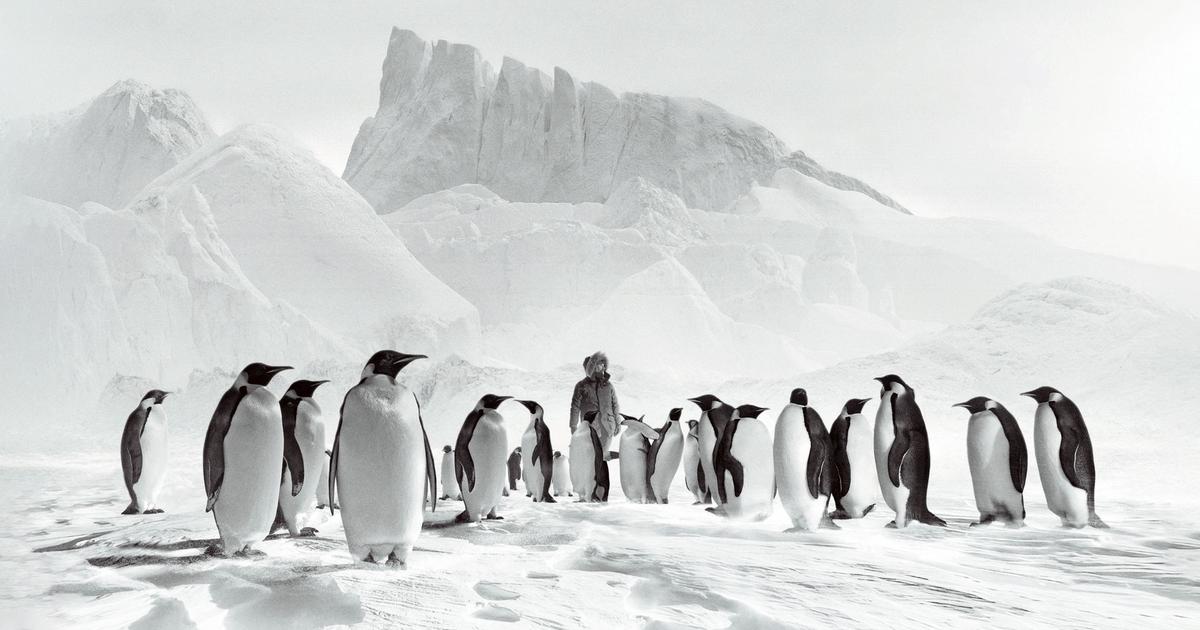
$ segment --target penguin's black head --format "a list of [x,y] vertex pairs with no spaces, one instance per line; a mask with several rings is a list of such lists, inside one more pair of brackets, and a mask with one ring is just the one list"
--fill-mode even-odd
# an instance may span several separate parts
[[525,407],[532,414],[537,414],[542,411],[541,405],[535,401],[529,400],[515,400]]
[[555,459],[563,457],[560,451],[554,451],[553,456]]
[[414,361],[429,357],[419,354],[407,354],[391,350],[381,350],[373,355],[368,361],[364,372],[364,376],[372,374],[384,375],[395,378],[403,368]]
[[870,399],[863,398],[865,399],[850,399],[845,404],[843,410],[846,415],[852,415],[861,413],[866,403],[870,402]]
[[966,401],[951,405],[954,407],[961,407],[967,410],[972,414],[980,413],[988,409],[988,405],[992,400],[983,396],[976,396]]
[[514,452],[519,453],[523,452],[522,451],[522,447],[521,446],[517,446]]
[[699,424],[699,420],[690,420],[687,422],[689,429],[690,430],[695,429],[697,428]]
[[495,410],[502,403],[513,398],[510,396],[505,396],[490,394],[486,394],[479,400],[479,407],[483,409]]
[[1047,403],[1053,394],[1059,394],[1061,397],[1061,392],[1053,387],[1043,386],[1033,390],[1022,393],[1022,396],[1030,397],[1040,404]]
[[803,388],[796,388],[791,392],[790,399],[790,403],[795,405],[804,406],[808,406],[808,398],[806,390]]
[[892,374],[876,378],[874,379],[880,382],[884,391],[900,389],[898,390],[909,390],[911,389],[898,375]]
[[742,405],[736,408],[736,413],[740,419],[753,418],[757,418],[762,412],[768,409],[753,405],[747,404],[746,405]]
[[585,412],[582,419],[586,422],[590,423],[595,421],[598,414],[597,410],[590,410]]
[[297,380],[290,385],[288,392],[293,393],[300,398],[311,398],[317,388],[321,385],[330,382],[327,380]]
[[624,423],[630,421],[641,422],[645,416],[638,417],[630,416],[632,415],[621,414]]
[[443,453],[448,453],[452,452],[452,449],[450,445],[444,445],[443,449]]
[[170,393],[162,390],[155,389],[147,392],[141,400],[142,402],[151,401],[151,404],[161,404],[163,401]]
[[682,408],[672,408],[669,413],[669,421],[679,421],[681,417],[682,412]]
[[710,394],[706,394],[688,399],[699,407],[701,411],[709,411],[715,407],[723,404],[723,402],[715,396]]
[[265,386],[269,385],[274,376],[283,371],[294,369],[290,366],[272,366],[258,362],[247,365],[242,371],[242,375],[247,383],[252,385]]

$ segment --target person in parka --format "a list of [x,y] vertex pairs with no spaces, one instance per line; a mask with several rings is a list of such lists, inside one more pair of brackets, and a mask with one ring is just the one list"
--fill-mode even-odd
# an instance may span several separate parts
[[570,428],[573,433],[584,414],[594,409],[597,413],[594,424],[598,431],[603,450],[609,454],[609,459],[615,457],[610,448],[610,442],[619,430],[619,423],[622,418],[616,393],[608,372],[608,359],[604,352],[599,351],[584,359],[583,365],[586,376],[575,385],[570,414]]

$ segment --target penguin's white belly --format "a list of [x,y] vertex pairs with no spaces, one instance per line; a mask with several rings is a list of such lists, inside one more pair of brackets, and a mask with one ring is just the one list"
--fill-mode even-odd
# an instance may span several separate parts
[[165,477],[167,466],[167,428],[165,414],[156,404],[150,410],[140,438],[140,444],[142,455],[142,469],[138,482],[133,484],[133,490],[138,502],[137,508],[141,511],[158,507],[158,500]]
[[1064,523],[1076,527],[1084,527],[1089,521],[1086,491],[1071,484],[1062,470],[1059,455],[1061,436],[1057,426],[1057,420],[1047,404],[1040,404],[1035,417],[1035,449],[1040,477],[1048,508],[1062,519]]
[[877,501],[879,486],[876,479],[869,474],[874,470],[875,462],[872,442],[873,426],[867,418],[858,415],[851,423],[847,435],[847,457],[850,463],[850,483],[847,493],[842,499],[842,506],[851,516],[860,517],[863,512]]
[[809,492],[807,466],[811,448],[811,442],[802,417],[788,417],[786,409],[777,426],[774,444],[774,457],[779,496],[784,509],[797,529],[814,530],[818,528],[824,516],[829,500],[829,495],[812,496]]
[[902,482],[896,486],[892,484],[888,471],[888,459],[891,447],[895,437],[893,421],[890,410],[890,401],[884,399],[881,403],[874,430],[875,443],[875,461],[880,489],[886,504],[897,514],[896,525],[903,527],[909,492]]
[[656,500],[660,502],[667,502],[670,487],[677,473],[680,462],[682,458],[683,442],[681,431],[674,425],[678,424],[672,421],[672,425],[664,437],[659,438],[663,441],[657,450],[657,456],[654,473],[651,477],[650,484]]
[[552,484],[553,484],[553,491],[556,496],[562,496],[571,493],[571,478],[568,458],[564,457],[559,457],[554,460]]
[[374,377],[384,382],[368,381],[353,388],[345,400],[340,434],[335,498],[340,506],[348,547],[354,560],[365,560],[369,553],[375,562],[385,561],[392,552],[403,563],[419,534],[423,520],[425,469],[424,438],[420,427],[415,399],[407,388],[384,381],[385,377]]
[[[300,447],[304,468],[304,481],[299,493],[294,498],[291,494],[292,474],[289,469],[284,473],[279,492],[279,505],[291,533],[295,534],[304,526],[308,524],[310,514],[316,503],[318,483],[325,459],[324,428],[323,424],[313,419],[298,418],[295,436]],[[306,414],[305,410],[301,409],[298,414]],[[309,404],[302,401],[301,408]]]
[[537,436],[535,431],[527,430],[522,438],[522,475],[527,493],[532,495],[533,501],[538,502],[543,500],[544,477],[541,470],[540,463],[534,464],[533,459],[537,444]]
[[506,460],[507,440],[506,432],[497,413],[493,412],[479,419],[467,448],[471,456],[474,468],[475,486],[469,489],[465,476],[460,488],[467,511],[472,520],[478,521],[489,514],[499,503],[506,482],[507,466]]
[[969,422],[967,439],[968,445],[968,458],[974,493],[978,510],[981,514],[1019,521],[1023,519],[1022,499],[1012,482],[1010,466],[1008,441],[998,420],[990,413],[973,414]]
[[586,430],[574,433],[570,442],[569,456],[569,463],[571,474],[571,482],[575,492],[582,501],[591,501],[596,486],[595,471],[595,455],[591,437]]
[[443,453],[442,461],[440,468],[442,495],[456,500],[460,498],[457,481],[455,476],[454,455],[451,451],[450,453]]
[[278,490],[283,454],[283,437],[282,422],[278,401],[264,388],[251,391],[240,401],[223,442],[224,460],[224,472],[218,496],[213,508],[214,516],[226,552],[236,552],[265,538],[274,520],[278,499]]
[[[700,463],[706,480],[715,480],[716,476],[712,458],[716,442],[716,437],[714,429],[706,416],[702,416],[698,428],[698,438]],[[714,490],[711,495],[714,502],[720,505],[720,495]]]
[[631,429],[627,429],[620,438],[619,455],[619,461],[621,484],[623,491],[628,501],[636,503],[645,503],[648,499],[646,491],[647,455],[641,434]]
[[683,449],[682,457],[685,476],[685,484],[688,489],[693,495],[696,501],[703,501],[705,498],[705,492],[700,489],[699,482],[698,468],[700,464],[699,444],[697,439],[687,439]]
[[731,476],[727,471],[722,480],[726,490],[725,512],[729,517],[761,521],[770,515],[775,491],[775,479],[774,460],[771,439],[764,424],[756,419],[741,420],[729,452],[743,465],[743,487],[740,496],[736,496]]

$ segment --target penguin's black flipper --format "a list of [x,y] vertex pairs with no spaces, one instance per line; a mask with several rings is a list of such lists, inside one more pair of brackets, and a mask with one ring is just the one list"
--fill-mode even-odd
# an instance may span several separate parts
[[1009,463],[1010,473],[1013,485],[1017,492],[1023,492],[1027,476],[1028,460],[1027,446],[1021,430],[1016,420],[1008,410],[1001,405],[997,404],[990,410],[999,421],[1008,444],[1009,452]]
[[847,450],[848,440],[849,420],[843,417],[838,419],[833,423],[830,436],[832,451],[832,493],[837,509],[842,510],[841,499],[848,493],[851,479],[851,469]]
[[329,466],[327,495],[328,494],[329,507],[331,515],[334,513],[338,506],[335,493],[340,450],[340,434],[344,420],[344,414],[345,400],[350,395],[348,391],[339,410],[339,420],[332,449],[328,451],[330,459]]
[[137,501],[133,485],[139,481],[142,470],[143,456],[141,449],[140,440],[149,412],[149,408],[144,408],[139,405],[128,417],[123,433],[121,444],[121,458],[123,475],[126,487],[131,500],[131,506],[136,511]]
[[889,479],[894,487],[899,488],[902,482],[901,477],[901,470],[905,457],[909,454],[911,437],[908,431],[903,431],[896,434],[888,454],[888,471]]
[[223,480],[224,468],[224,441],[238,406],[247,393],[245,386],[227,390],[220,400],[207,429],[203,451],[203,466],[205,489],[207,497],[205,512],[211,511],[217,501]]
[[901,482],[910,491],[906,504],[906,519],[910,521],[914,520],[929,525],[947,527],[946,522],[932,513],[927,506],[927,490],[930,468],[928,441],[924,433],[920,431],[905,431],[908,446],[899,469]]
[[533,463],[539,466],[543,479],[542,500],[548,502],[554,502],[551,491],[553,472],[553,450],[549,428],[540,418],[535,425],[536,443],[532,458]]
[[423,421],[420,403],[414,393],[414,401],[416,404],[418,412],[418,419],[424,442],[426,466],[426,471],[427,493],[425,498],[429,501],[431,512],[436,511],[436,507],[438,498],[437,487],[437,469],[430,443]]
[[476,427],[484,413],[484,409],[476,409],[471,412],[464,421],[457,438],[454,451],[455,459],[456,478],[461,488],[467,491],[473,491],[475,484],[475,469],[473,460],[469,450],[469,445]]
[[731,448],[739,423],[735,422],[728,422],[725,426],[714,452],[714,471],[717,478],[717,489],[722,504],[727,503],[727,493],[724,482],[725,472],[730,474],[734,487],[734,496],[739,497],[743,488],[744,474],[742,463],[732,455]]
[[594,474],[596,481],[596,486],[593,492],[593,500],[601,502],[607,502],[610,483],[608,464],[604,456],[604,452],[597,432],[594,425],[590,425],[590,431],[592,444],[594,452]]
[[710,494],[706,484],[704,469],[701,462],[697,461],[697,484],[702,495],[707,496]]
[[814,409],[804,406],[803,411],[805,419],[805,424],[809,434],[810,447],[806,470],[808,490],[812,498],[817,499],[821,494],[832,495],[832,443],[829,435],[825,430],[823,421]]
[[[291,430],[287,430],[287,424],[285,420],[284,443],[284,468],[290,470],[292,479],[291,496],[297,496],[304,483],[304,465],[302,452],[294,433],[295,421],[293,415]],[[292,413],[295,413],[294,407]]]

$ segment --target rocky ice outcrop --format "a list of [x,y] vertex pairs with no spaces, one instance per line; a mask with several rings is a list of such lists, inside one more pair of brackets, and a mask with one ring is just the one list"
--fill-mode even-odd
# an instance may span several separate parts
[[89,103],[65,113],[0,122],[0,189],[76,207],[87,201],[94,201],[110,207],[120,207],[129,201],[152,179],[174,166],[215,136],[202,114],[187,94],[174,89],[158,90],[132,80],[120,81]]
[[804,269],[803,282],[804,294],[807,300],[813,303],[823,303],[849,306],[862,310],[867,310],[869,299],[868,291],[857,275],[857,252],[852,234],[847,229],[832,227],[823,230],[818,238],[814,253],[809,259]]
[[605,201],[628,179],[640,177],[680,196],[688,207],[719,211],[747,190],[753,181],[766,181],[781,165],[796,169],[832,187],[857,193],[907,213],[899,204],[856,179],[824,169],[801,152],[791,153],[781,140],[765,128],[703,100],[630,93],[618,95],[600,84],[578,82],[565,70],[556,67],[553,77],[506,58],[497,75],[473,47],[445,42],[427,43],[411,31],[393,29],[383,67],[378,112],[362,124],[342,176],[382,213],[397,209],[418,196],[466,183],[479,183],[512,201]]

